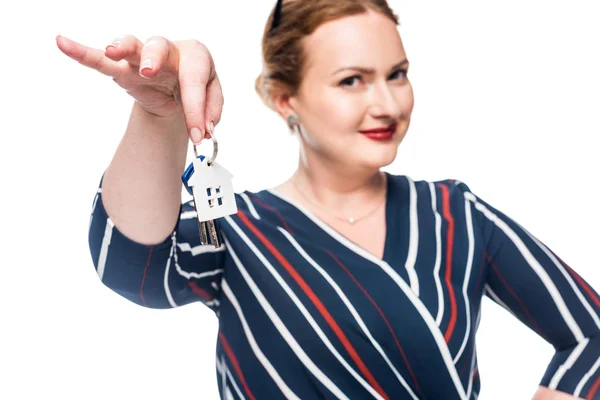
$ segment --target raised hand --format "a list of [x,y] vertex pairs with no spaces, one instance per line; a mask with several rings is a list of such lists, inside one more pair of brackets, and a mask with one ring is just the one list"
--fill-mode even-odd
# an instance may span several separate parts
[[174,117],[183,113],[190,136],[194,143],[199,143],[214,127],[220,120],[224,100],[221,87],[210,52],[203,44],[196,40],[172,41],[160,36],[153,36],[143,43],[134,36],[126,35],[115,40],[103,50],[85,46],[62,36],[56,37],[57,45],[63,53],[82,64],[112,78],[118,85],[125,89],[146,112],[161,117]]

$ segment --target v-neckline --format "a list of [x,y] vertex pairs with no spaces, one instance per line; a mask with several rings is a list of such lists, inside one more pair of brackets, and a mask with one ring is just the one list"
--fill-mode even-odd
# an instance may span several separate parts
[[265,192],[286,203],[286,204],[305,216],[316,228],[327,234],[349,250],[376,264],[389,263],[390,258],[397,233],[395,221],[395,217],[397,206],[397,195],[392,175],[385,171],[386,178],[385,223],[385,235],[383,257],[381,258],[349,239],[343,234],[295,200],[283,194],[274,188],[264,189]]

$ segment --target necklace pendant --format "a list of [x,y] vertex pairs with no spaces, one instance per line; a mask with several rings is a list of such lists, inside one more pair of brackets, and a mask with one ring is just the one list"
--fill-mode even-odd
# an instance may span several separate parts
[[356,223],[356,219],[352,217],[350,217],[349,219],[348,217],[348,221],[350,224],[354,224],[355,221]]

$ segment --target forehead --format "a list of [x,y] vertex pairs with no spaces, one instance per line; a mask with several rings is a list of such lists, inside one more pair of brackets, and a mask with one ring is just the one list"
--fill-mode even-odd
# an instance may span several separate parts
[[305,73],[329,73],[346,66],[360,66],[378,69],[388,69],[393,64],[403,60],[406,56],[397,27],[393,21],[385,15],[372,11],[368,12],[342,18],[325,23],[309,36],[304,39],[304,48],[306,56]]

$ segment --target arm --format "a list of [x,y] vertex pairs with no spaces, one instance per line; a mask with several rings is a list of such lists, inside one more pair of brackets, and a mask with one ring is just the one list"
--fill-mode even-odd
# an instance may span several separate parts
[[537,391],[532,400],[575,400],[582,399],[579,397],[575,397],[571,395],[561,392],[554,390],[549,389],[543,386],[540,386]]
[[188,137],[183,113],[170,117],[158,117],[143,110],[138,103],[134,102],[128,126],[111,162],[104,174],[102,185],[102,196],[106,210],[114,223],[127,236],[135,241],[149,245],[160,243],[171,234],[178,219],[181,202],[181,175],[185,167],[188,142]]
[[200,246],[197,220],[192,202],[181,204],[181,176],[184,167],[188,138],[182,117],[169,119],[152,116],[134,105],[128,128],[110,165],[101,179],[98,192],[94,200],[89,232],[89,243],[92,259],[100,280],[113,291],[141,306],[153,308],[171,308],[200,300],[216,312],[218,305],[217,296],[223,271],[225,247]]
[[486,256],[488,273],[486,281],[486,293],[490,298],[509,311],[553,346],[555,353],[541,381],[541,386],[536,395],[536,400],[583,398],[600,400],[600,297],[581,276],[523,227],[509,217],[474,195],[464,183],[456,183],[472,206],[474,218],[487,239]]

